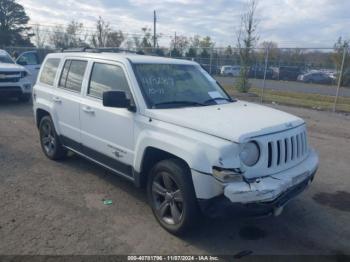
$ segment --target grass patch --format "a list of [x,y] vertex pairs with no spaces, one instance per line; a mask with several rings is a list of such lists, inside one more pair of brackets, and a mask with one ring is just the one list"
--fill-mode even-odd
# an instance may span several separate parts
[[[264,89],[264,102],[274,102],[278,104],[296,106],[321,110],[332,110],[333,108],[335,96],[331,96],[315,94],[310,94],[293,92],[283,91],[279,91]],[[226,85],[224,87],[227,92],[234,97],[237,97],[238,99],[247,100],[253,102],[260,102],[261,89],[255,88],[251,88],[248,95],[240,93],[232,86]],[[337,105],[337,111],[346,112],[350,112],[350,97],[339,97]]]

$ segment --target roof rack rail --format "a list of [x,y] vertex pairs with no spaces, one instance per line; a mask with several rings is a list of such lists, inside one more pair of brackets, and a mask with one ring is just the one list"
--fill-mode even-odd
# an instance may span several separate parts
[[63,48],[62,47],[61,52],[86,52],[86,50],[90,47],[80,47],[82,48],[78,47],[80,48],[69,48],[65,49]]
[[83,48],[75,48],[61,49],[61,52],[65,52],[63,53],[70,52],[85,52],[100,53],[104,52],[117,53],[130,53],[139,54],[139,52],[129,50],[125,49],[117,48],[113,48],[107,47],[99,48],[81,47]]

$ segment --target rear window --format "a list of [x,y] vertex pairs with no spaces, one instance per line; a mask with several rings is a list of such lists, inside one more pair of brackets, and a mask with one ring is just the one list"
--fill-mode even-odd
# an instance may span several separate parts
[[60,61],[60,59],[56,58],[50,58],[48,59],[47,59],[43,67],[40,78],[40,82],[48,85],[53,86],[57,71]]
[[60,79],[59,86],[59,87],[71,90],[76,92],[80,92],[81,90],[83,80],[87,64],[87,62],[86,61],[74,60],[67,60],[65,63],[63,71]]

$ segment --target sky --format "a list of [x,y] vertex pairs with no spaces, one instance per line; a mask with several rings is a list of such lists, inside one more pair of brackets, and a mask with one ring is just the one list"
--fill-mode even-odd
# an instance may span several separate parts
[[[170,37],[175,34],[189,36],[197,35],[206,36],[211,36],[218,48],[229,45],[235,46],[236,40],[236,33],[240,23],[240,17],[249,0],[161,0],[157,1],[137,0],[16,0],[25,7],[25,11],[31,17],[30,24],[42,24],[48,28],[57,24],[65,25],[73,19],[83,23],[89,30],[93,30],[94,25],[99,15],[110,23],[113,29],[121,30],[130,35],[141,33],[141,28],[146,26],[153,27],[153,10],[157,11],[158,20],[157,27],[158,32],[163,34],[159,44],[165,46],[170,41]],[[259,41],[275,41],[279,47],[332,47],[339,36],[350,40],[350,0],[259,0],[257,12]]]

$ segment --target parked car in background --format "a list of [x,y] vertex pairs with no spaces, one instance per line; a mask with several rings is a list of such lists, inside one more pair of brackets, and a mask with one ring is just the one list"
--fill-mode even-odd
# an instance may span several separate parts
[[0,50],[0,97],[17,97],[21,101],[25,102],[30,100],[32,89],[31,74],[27,69],[22,66],[15,63],[15,62],[7,52],[3,50]]
[[16,63],[23,66],[24,67],[30,72],[30,80],[33,86],[35,83],[41,66],[42,60],[43,62],[44,57],[41,57],[37,51],[29,51],[21,54],[20,54],[16,60]]
[[334,81],[334,79],[327,74],[323,72],[317,71],[313,71],[315,72],[311,72],[304,74],[298,76],[298,81],[308,83],[327,84],[332,84]]
[[300,68],[295,66],[281,66],[279,67],[274,67],[272,68],[273,72],[273,74],[272,78],[276,80],[295,81],[297,80],[297,78],[302,72]]
[[[254,66],[250,68],[249,73],[249,77],[252,78],[263,79],[265,75],[265,67],[263,66]],[[272,79],[273,74],[273,70],[271,68],[267,68],[266,71],[266,79]]]
[[210,65],[211,64],[200,64],[202,68],[208,72],[209,74],[214,75],[219,75],[220,73],[220,67],[214,64]]
[[238,77],[240,73],[240,66],[235,66],[225,65],[227,66],[222,66],[220,71],[220,75],[225,76]]

